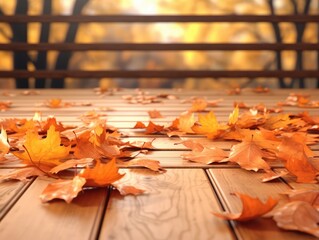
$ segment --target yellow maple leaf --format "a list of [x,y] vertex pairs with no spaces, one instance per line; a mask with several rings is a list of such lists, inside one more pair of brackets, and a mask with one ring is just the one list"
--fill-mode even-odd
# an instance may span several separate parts
[[180,118],[179,116],[178,129],[179,131],[187,133],[194,133],[194,131],[192,129],[193,125],[194,127],[195,121],[194,114],[189,112],[185,114],[181,114]]
[[237,104],[233,111],[229,116],[229,120],[228,123],[229,125],[233,125],[237,122],[239,115],[239,108]]
[[47,132],[47,137],[43,139],[39,137],[38,133],[31,130],[27,131],[26,135],[26,139],[24,143],[25,151],[21,152],[13,152],[13,154],[19,158],[25,163],[29,165],[34,165],[41,166],[39,165],[51,166],[53,167],[60,164],[62,159],[66,158],[68,156],[70,148],[64,146],[60,146],[61,142],[60,133],[56,131],[54,126],[51,126]]
[[198,121],[199,125],[195,125],[192,129],[195,130],[193,131],[200,134],[204,134],[210,139],[212,139],[219,135],[219,131],[225,129],[226,126],[221,126],[217,120],[215,115],[212,110],[208,114],[204,115],[199,114],[198,118],[200,119]]
[[7,136],[6,129],[5,131],[2,127],[0,137],[0,155],[3,155],[8,153],[10,149],[10,145],[9,145]]

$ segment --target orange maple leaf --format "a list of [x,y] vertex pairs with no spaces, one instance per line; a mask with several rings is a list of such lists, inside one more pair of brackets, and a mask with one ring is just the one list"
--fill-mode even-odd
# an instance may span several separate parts
[[262,149],[252,140],[247,140],[235,145],[231,148],[231,151],[228,160],[232,162],[236,162],[237,163],[243,168],[247,170],[250,170],[257,171],[260,169],[262,169],[266,171],[270,169],[270,166],[262,159],[264,155]]
[[[294,136],[291,137],[283,136],[281,144],[278,147],[278,151],[277,156],[281,159],[285,161],[285,166],[289,172],[297,177],[297,182],[308,183],[317,182],[316,178],[318,171],[310,162],[308,158],[307,153],[305,150],[305,145],[298,140],[296,140]],[[295,135],[298,136],[300,135]]]
[[164,130],[164,126],[156,124],[151,121],[150,121],[148,125],[147,124],[145,133],[150,134],[159,133],[163,131]]
[[55,182],[48,184],[48,185],[41,194],[40,197],[43,203],[46,202],[50,201],[54,199],[62,199],[69,203],[75,198],[82,189],[86,181],[83,177],[76,176],[71,180],[62,180],[60,179]]
[[254,219],[263,215],[267,213],[274,208],[278,201],[270,197],[268,199],[265,203],[261,202],[261,200],[257,198],[254,198],[244,194],[239,193],[235,193],[236,196],[239,197],[241,201],[243,206],[242,211],[241,213],[213,213],[215,216],[228,220],[244,221],[248,221]]
[[46,138],[42,139],[39,137],[38,133],[34,132],[30,130],[26,133],[26,139],[23,146],[26,150],[22,152],[13,152],[14,155],[21,159],[25,163],[29,165],[34,165],[41,166],[39,165],[54,166],[59,165],[63,159],[65,159],[69,154],[70,147],[60,146],[61,142],[60,133],[55,130],[54,126],[51,126],[47,132]]
[[226,152],[219,148],[215,147],[210,148],[204,147],[205,148],[201,151],[193,151],[189,153],[185,153],[181,155],[182,158],[187,160],[200,163],[209,164],[216,162],[219,162],[223,160],[228,157],[228,154]]
[[116,163],[114,157],[111,161],[106,164],[104,164],[99,161],[97,161],[95,166],[92,168],[88,168],[88,167],[82,171],[79,175],[80,176],[86,179],[86,186],[95,187],[103,187],[107,186],[120,179],[125,175],[118,172],[118,166],[117,168]]

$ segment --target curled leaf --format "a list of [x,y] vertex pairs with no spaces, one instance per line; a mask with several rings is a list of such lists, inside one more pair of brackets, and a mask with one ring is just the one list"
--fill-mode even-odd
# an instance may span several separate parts
[[58,180],[55,182],[48,184],[48,185],[44,190],[40,196],[41,201],[44,203],[50,201],[54,199],[62,199],[69,203],[75,198],[82,189],[86,181],[85,178],[79,176],[75,176],[72,180]]
[[319,213],[310,203],[302,201],[294,201],[286,204],[282,207],[276,210],[274,214],[273,219],[277,222],[278,227],[289,230],[295,230],[303,232],[308,233],[317,237],[319,237],[319,226],[318,228],[319,220]]
[[270,197],[268,199],[265,203],[261,202],[258,198],[253,198],[247,195],[238,193],[234,194],[241,199],[243,207],[242,211],[243,212],[234,214],[235,213],[212,213],[216,216],[227,220],[246,221],[254,219],[267,213],[274,208],[274,207],[277,203],[277,201]]

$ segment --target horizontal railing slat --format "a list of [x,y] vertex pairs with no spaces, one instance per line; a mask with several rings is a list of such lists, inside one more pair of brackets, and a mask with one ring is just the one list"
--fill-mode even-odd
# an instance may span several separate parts
[[40,51],[101,51],[174,51],[190,50],[201,51],[211,51],[222,50],[226,51],[245,50],[268,50],[272,51],[289,50],[305,50],[303,51],[319,50],[319,44],[309,43],[281,44],[283,43],[246,43],[244,44],[238,43],[170,43],[97,43],[40,43],[36,44],[26,43],[10,43],[6,44],[0,44],[0,51],[27,51],[31,50]]
[[116,23],[143,23],[166,22],[207,22],[205,23],[214,22],[249,22],[253,23],[258,22],[297,22],[301,23],[314,22],[319,22],[319,16],[317,15],[291,14],[293,15],[71,15],[29,15],[0,15],[0,22],[13,23],[40,22],[61,22],[72,23],[78,22],[85,23],[93,22]]
[[274,70],[272,71],[224,71],[202,70],[135,70],[128,71],[120,70],[98,71],[67,70],[41,70],[35,71],[16,70],[12,71],[0,71],[0,78],[54,78],[68,78],[66,77],[75,78],[166,78],[170,79],[177,78],[256,78],[261,77],[272,78],[319,78],[319,71],[313,70],[287,71]]

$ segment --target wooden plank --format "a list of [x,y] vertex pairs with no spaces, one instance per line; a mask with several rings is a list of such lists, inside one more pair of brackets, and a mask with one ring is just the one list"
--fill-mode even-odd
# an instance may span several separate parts
[[276,51],[291,50],[295,51],[299,50],[306,51],[304,50],[314,51],[319,50],[318,44],[310,43],[288,43],[290,44],[282,43],[232,43],[0,43],[0,50],[3,51],[71,51],[183,51],[187,50],[198,51],[236,51],[240,50],[253,51],[259,50],[266,51]]
[[260,22],[291,22],[296,23],[319,22],[319,18],[318,15],[293,14],[287,15],[224,15],[173,15],[168,15],[71,15],[73,16],[62,15],[0,15],[0,22],[13,23],[38,22],[65,22],[69,23],[76,22],[87,23],[91,22],[116,23],[144,23],[169,22],[173,23],[178,22],[231,22],[235,23],[240,22],[249,22],[253,23]]
[[99,239],[170,239],[233,239],[232,233],[228,226],[225,222],[213,217],[210,211],[219,211],[219,204],[215,197],[207,178],[202,170],[188,169],[169,169],[165,174],[153,174],[148,171],[127,171],[127,183],[132,184],[146,190],[148,194],[141,195],[137,197],[131,196],[122,197],[115,191],[111,194],[106,213],[101,229]]
[[[238,192],[247,194],[253,197],[257,197],[264,201],[271,196],[275,198],[281,193],[290,189],[289,186],[279,180],[266,183],[262,183],[259,179],[262,173],[257,173],[251,172],[241,169],[209,169],[208,172],[214,186],[218,192],[225,209],[230,212],[237,213],[241,211],[242,207],[238,198],[231,193]],[[261,240],[266,239],[296,240],[303,239],[316,239],[315,237],[305,234],[292,231],[285,231],[278,228],[273,220],[264,218],[261,218],[255,221],[250,221],[246,223],[241,223],[237,222],[232,224],[235,228],[236,232],[240,236],[239,239],[257,239]]]
[[52,180],[44,179],[36,179],[26,192],[12,208],[6,216],[0,223],[0,235],[2,239],[84,239],[94,239],[96,236],[100,219],[103,213],[105,203],[107,196],[105,189],[97,189],[82,193],[70,204],[60,201],[56,201],[46,204],[41,203],[39,196],[45,187]]
[[169,79],[182,78],[256,78],[260,77],[271,78],[319,78],[319,71],[315,70],[265,70],[251,70],[247,71],[237,70],[228,71],[218,70],[97,70],[93,71],[79,70],[38,70],[34,71],[18,70],[6,70],[0,72],[0,78],[32,78],[30,77],[39,78],[49,78],[53,79],[58,78],[108,78],[124,78],[128,79],[141,78],[165,78]]
[[[6,214],[19,198],[28,187],[31,183],[31,181],[27,182],[15,181],[5,181],[1,182],[0,180],[0,222]],[[13,170],[14,169],[0,169],[0,175],[6,174],[7,173]]]

